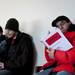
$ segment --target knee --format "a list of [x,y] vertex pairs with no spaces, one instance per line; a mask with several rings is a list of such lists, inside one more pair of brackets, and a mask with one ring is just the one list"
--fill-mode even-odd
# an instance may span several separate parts
[[60,71],[59,73],[58,71],[56,75],[74,75],[69,72],[65,71],[64,71]]

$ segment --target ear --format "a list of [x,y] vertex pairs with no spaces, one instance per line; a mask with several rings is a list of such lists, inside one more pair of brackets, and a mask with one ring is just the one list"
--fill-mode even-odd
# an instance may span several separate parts
[[73,23],[69,22],[68,22],[69,25]]

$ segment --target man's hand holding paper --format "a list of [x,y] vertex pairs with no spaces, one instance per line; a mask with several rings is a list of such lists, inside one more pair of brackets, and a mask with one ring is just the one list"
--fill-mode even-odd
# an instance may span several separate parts
[[54,59],[54,55],[55,49],[49,48],[51,49],[48,49],[46,50],[50,58]]
[[42,39],[42,41],[49,50],[51,48],[57,50],[66,51],[72,48],[73,46],[71,44],[66,38],[60,30],[61,29],[59,29],[55,27],[53,27],[50,32],[50,35],[49,33],[47,37],[46,35],[46,37]]

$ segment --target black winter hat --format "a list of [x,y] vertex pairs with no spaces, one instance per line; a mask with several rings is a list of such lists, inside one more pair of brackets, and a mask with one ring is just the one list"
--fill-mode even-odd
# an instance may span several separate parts
[[5,29],[9,29],[17,32],[18,30],[19,32],[19,22],[14,18],[10,18],[7,22],[5,28]]
[[57,27],[56,24],[58,21],[63,21],[64,19],[67,23],[70,22],[71,22],[69,18],[63,15],[62,16],[58,16],[54,21],[53,19],[52,25],[53,27]]

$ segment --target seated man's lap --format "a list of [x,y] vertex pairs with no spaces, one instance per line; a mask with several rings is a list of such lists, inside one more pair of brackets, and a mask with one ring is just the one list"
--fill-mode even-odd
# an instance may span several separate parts
[[59,73],[58,71],[56,75],[74,75],[72,73],[65,71],[60,71]]
[[12,75],[12,72],[8,70],[4,69],[6,70],[0,70],[0,75]]

